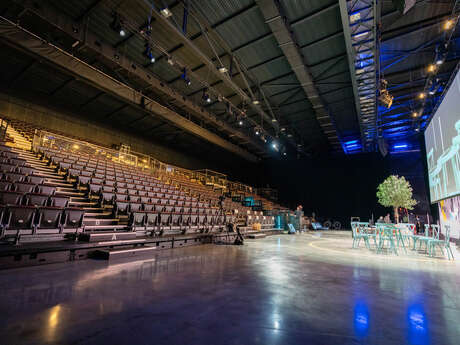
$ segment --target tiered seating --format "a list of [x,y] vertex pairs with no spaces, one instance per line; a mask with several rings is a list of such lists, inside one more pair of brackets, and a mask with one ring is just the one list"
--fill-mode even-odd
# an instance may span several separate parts
[[40,171],[30,165],[25,159],[21,158],[17,150],[1,143],[0,148],[0,208],[1,230],[2,237],[9,235],[50,233],[54,232],[61,233],[78,231],[82,227],[83,211],[69,208],[69,196],[56,194],[56,185],[47,184],[46,179]]
[[204,190],[183,181],[172,184],[167,184],[151,175],[131,166],[112,161],[101,155],[97,156],[76,153],[72,151],[53,149],[43,147],[39,149],[43,156],[49,158],[71,180],[76,182],[80,188],[86,189],[88,197],[97,198],[101,207],[112,208],[113,216],[117,217],[124,216],[128,217],[128,226],[130,230],[146,233],[162,234],[181,233],[196,231],[211,231],[217,227],[222,228],[226,223],[226,214],[219,214],[214,202],[219,198]]

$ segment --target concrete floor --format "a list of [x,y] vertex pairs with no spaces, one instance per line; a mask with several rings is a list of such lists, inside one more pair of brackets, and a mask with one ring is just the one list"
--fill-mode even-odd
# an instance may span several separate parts
[[349,236],[328,234],[320,237],[305,234],[275,236],[246,243],[244,247],[207,245],[160,252],[156,257],[133,262],[108,263],[103,261],[86,261],[0,271],[1,345],[34,344],[163,344],[171,345],[270,344],[402,344],[423,345],[460,344],[460,261],[452,262],[442,259],[428,259],[421,255],[402,257],[375,255],[364,249],[352,250]]

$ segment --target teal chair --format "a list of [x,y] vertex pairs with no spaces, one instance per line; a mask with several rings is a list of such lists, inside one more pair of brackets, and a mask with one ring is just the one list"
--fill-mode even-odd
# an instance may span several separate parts
[[409,248],[410,244],[410,240],[416,241],[417,240],[413,238],[417,236],[415,231],[416,227],[415,224],[409,223],[400,223],[399,222],[398,227],[400,230],[400,237],[405,243],[403,244],[406,244],[406,240],[407,241],[407,245]]
[[395,225],[391,224],[377,223],[376,225],[379,238],[378,244],[377,253],[381,253],[385,247],[386,242],[389,246],[390,251],[398,255],[396,243],[397,236],[398,230]]
[[[419,250],[423,249],[422,248],[422,245],[425,244],[425,248],[428,253],[429,251],[429,241],[434,240],[439,240],[439,225],[433,224],[425,224],[425,235],[423,236],[414,236],[414,250],[416,247],[416,242],[419,242]],[[431,235],[430,232],[430,228],[431,230]]]
[[369,223],[361,222],[352,222],[351,225],[352,225],[353,237],[353,243],[352,248],[358,248],[359,246],[360,241],[363,240],[366,246],[366,247],[370,249],[369,238],[367,228],[369,227]]
[[450,228],[449,224],[444,226],[445,232],[444,236],[445,235],[444,239],[439,239],[439,232],[439,230],[437,235],[438,237],[437,239],[434,238],[428,241],[428,252],[431,257],[435,256],[436,251],[436,247],[440,247],[442,255],[444,255],[443,247],[445,249],[446,249],[448,256],[449,261],[450,259],[454,260],[454,258],[451,247],[450,246]]

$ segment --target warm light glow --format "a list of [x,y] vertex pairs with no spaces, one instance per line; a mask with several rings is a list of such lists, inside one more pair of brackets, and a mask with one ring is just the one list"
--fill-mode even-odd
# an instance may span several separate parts
[[427,96],[426,95],[424,92],[420,92],[422,93],[419,93],[418,97],[421,99],[423,99]]
[[436,68],[437,67],[433,64],[431,64],[427,67],[427,71],[430,73],[431,73],[435,72]]
[[73,149],[79,149],[79,145],[75,144],[73,145]]
[[447,20],[443,25],[443,29],[446,30],[448,30],[452,28],[454,24],[454,21],[452,20]]
[[418,113],[417,112],[413,112],[412,115],[413,117],[417,117],[418,115]]
[[143,159],[143,162],[146,163],[147,163],[147,159]]

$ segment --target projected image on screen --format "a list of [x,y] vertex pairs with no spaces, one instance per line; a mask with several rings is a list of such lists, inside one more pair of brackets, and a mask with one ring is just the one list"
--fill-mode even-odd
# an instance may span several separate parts
[[431,203],[460,194],[460,75],[458,71],[455,77],[425,132],[425,140],[426,146]]

